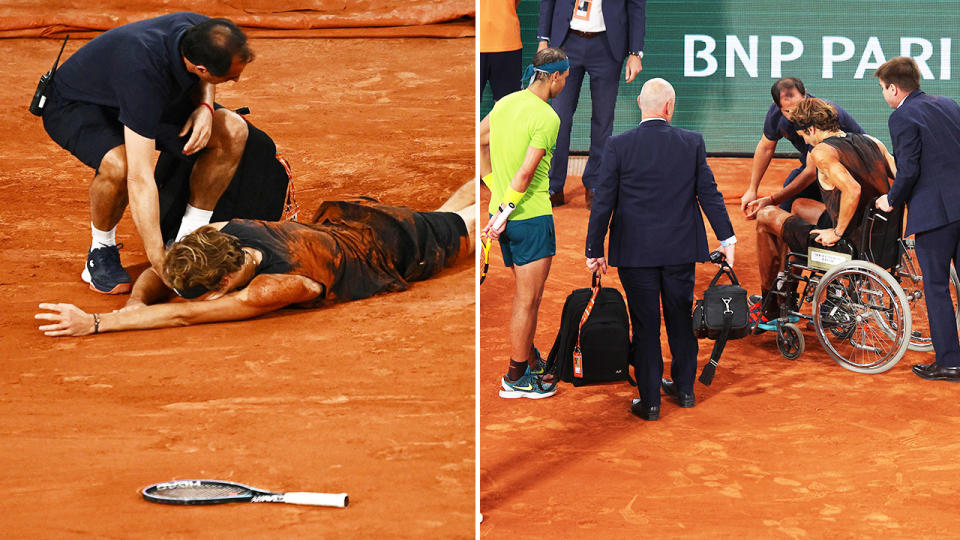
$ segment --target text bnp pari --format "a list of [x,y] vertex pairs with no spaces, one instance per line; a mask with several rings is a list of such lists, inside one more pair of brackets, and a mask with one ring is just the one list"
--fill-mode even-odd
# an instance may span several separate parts
[[835,70],[845,73],[854,68],[853,79],[862,79],[865,75],[872,76],[874,70],[889,59],[898,56],[912,57],[917,63],[923,79],[951,80],[950,62],[952,38],[944,37],[933,40],[920,37],[906,37],[882,42],[878,37],[872,36],[859,43],[850,38],[842,36],[822,36],[818,42],[811,44],[795,36],[775,35],[763,40],[757,35],[746,36],[728,35],[720,39],[704,34],[684,34],[684,77],[708,77],[717,74],[720,60],[725,62],[724,76],[730,78],[746,75],[752,78],[760,77],[760,69],[767,67],[765,60],[769,59],[769,78],[781,78],[784,71],[796,72],[802,68],[809,68],[810,59],[819,59],[822,79],[834,79]]

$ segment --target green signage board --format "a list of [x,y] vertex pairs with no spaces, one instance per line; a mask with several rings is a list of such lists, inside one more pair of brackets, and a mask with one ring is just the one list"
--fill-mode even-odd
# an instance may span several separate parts
[[[960,2],[881,0],[792,1],[752,0],[648,0],[643,71],[632,84],[620,84],[614,134],[633,128],[641,117],[635,101],[643,82],[652,77],[663,77],[676,88],[677,102],[673,125],[703,132],[709,153],[752,153],[760,137],[765,113],[771,103],[770,86],[781,76],[794,76],[802,79],[809,93],[835,102],[852,114],[865,130],[890,146],[886,121],[891,110],[883,100],[873,72],[884,60],[905,55],[916,58],[923,76],[921,87],[928,93],[960,99]],[[584,151],[589,148],[590,91],[586,77],[574,121],[571,150]],[[534,0],[522,0],[518,9],[521,21],[525,64],[536,51],[536,31],[539,3]],[[480,105],[484,116],[492,104],[488,88]],[[780,141],[778,152],[795,151],[787,141]]]

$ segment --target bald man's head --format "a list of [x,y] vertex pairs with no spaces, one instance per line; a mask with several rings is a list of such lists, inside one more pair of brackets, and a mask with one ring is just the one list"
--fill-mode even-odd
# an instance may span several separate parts
[[[638,98],[638,104],[643,113],[643,117],[661,117],[669,119],[673,112],[673,102],[675,102],[675,92],[671,84],[662,78],[655,78],[647,81],[642,87],[641,92]],[[667,106],[668,102],[671,104],[669,108]]]

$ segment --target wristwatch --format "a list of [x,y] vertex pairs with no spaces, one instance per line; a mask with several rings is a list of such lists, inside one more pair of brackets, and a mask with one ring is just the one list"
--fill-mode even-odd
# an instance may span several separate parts
[[630,51],[629,54],[630,55],[636,56],[641,59],[643,58],[644,54],[642,50],[640,51]]

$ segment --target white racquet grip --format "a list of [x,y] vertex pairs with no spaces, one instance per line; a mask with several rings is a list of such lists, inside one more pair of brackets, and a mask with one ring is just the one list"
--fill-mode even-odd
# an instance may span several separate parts
[[322,506],[335,507],[344,508],[348,506],[349,499],[346,493],[329,494],[325,493],[299,492],[289,492],[284,494],[284,502],[290,504]]
[[499,214],[494,222],[491,227],[494,229],[500,228],[507,220],[510,214],[516,207],[514,203],[507,202],[505,208],[501,205]]

